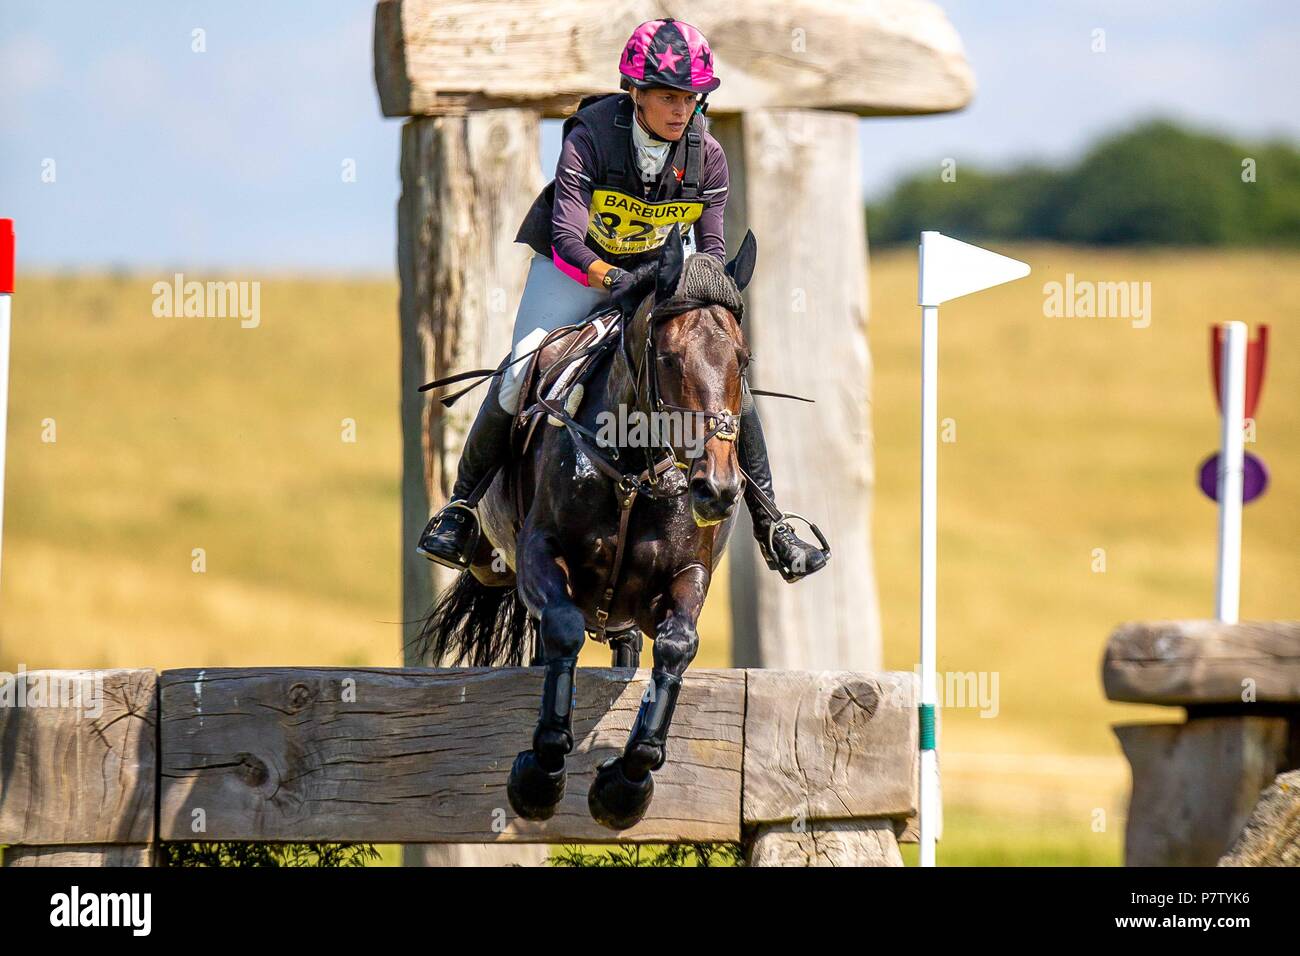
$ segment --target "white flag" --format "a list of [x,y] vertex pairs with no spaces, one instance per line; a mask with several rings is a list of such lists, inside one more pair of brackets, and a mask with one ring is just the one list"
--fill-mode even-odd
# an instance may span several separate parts
[[943,235],[935,231],[921,232],[919,271],[919,306],[937,306],[946,301],[1024,277],[1031,272],[1028,264]]

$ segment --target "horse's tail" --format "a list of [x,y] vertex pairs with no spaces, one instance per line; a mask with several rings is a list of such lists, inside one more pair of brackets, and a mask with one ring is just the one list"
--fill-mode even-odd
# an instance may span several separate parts
[[515,587],[490,587],[482,584],[467,570],[441,595],[413,641],[418,653],[418,660],[444,665],[493,666],[520,666],[530,661],[535,632],[535,627]]

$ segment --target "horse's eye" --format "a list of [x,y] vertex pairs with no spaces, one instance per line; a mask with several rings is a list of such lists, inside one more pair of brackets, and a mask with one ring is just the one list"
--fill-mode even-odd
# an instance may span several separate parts
[[677,360],[674,356],[667,354],[659,354],[658,359],[667,369],[674,369],[678,365]]

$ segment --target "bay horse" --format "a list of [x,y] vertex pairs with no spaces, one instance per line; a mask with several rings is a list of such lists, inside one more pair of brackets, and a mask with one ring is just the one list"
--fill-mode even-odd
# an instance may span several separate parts
[[[624,830],[642,819],[653,797],[653,773],[666,762],[668,732],[685,671],[698,650],[697,624],[712,578],[733,527],[744,480],[736,450],[742,399],[742,377],[750,357],[740,322],[743,306],[740,294],[752,277],[757,247],[751,231],[730,264],[699,252],[685,259],[676,226],[657,262],[637,270],[641,283],[589,367],[578,401],[526,390],[515,433],[526,433],[533,416],[545,416],[552,426],[532,424],[533,441],[494,479],[477,506],[482,532],[473,563],[440,598],[419,637],[430,659],[482,666],[521,664],[531,649],[530,663],[545,665],[542,706],[530,748],[517,754],[506,789],[514,811],[528,820],[549,819],[565,792],[565,757],[574,747],[571,723],[577,658],[587,633],[612,645],[616,666],[636,666],[643,633],[654,639],[651,681],[622,754],[602,763],[587,797],[592,817],[610,829]],[[695,437],[689,462],[674,445],[649,440],[601,443],[599,424],[619,411],[675,415],[694,426],[679,430]],[[559,341],[539,351],[535,371],[544,385],[564,345]]]

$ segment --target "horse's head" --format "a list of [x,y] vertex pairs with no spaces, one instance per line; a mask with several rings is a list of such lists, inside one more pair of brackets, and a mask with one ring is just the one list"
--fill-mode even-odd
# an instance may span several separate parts
[[699,526],[715,524],[729,515],[744,486],[736,449],[742,397],[741,377],[751,357],[740,322],[743,311],[741,292],[752,276],[757,246],[752,234],[748,232],[735,259],[725,266],[711,255],[698,253],[685,260],[675,227],[659,260],[653,299],[642,304],[631,325],[630,349],[634,349],[637,389],[647,410],[657,417],[664,443],[671,446],[679,461],[689,462],[688,484],[692,515]]

